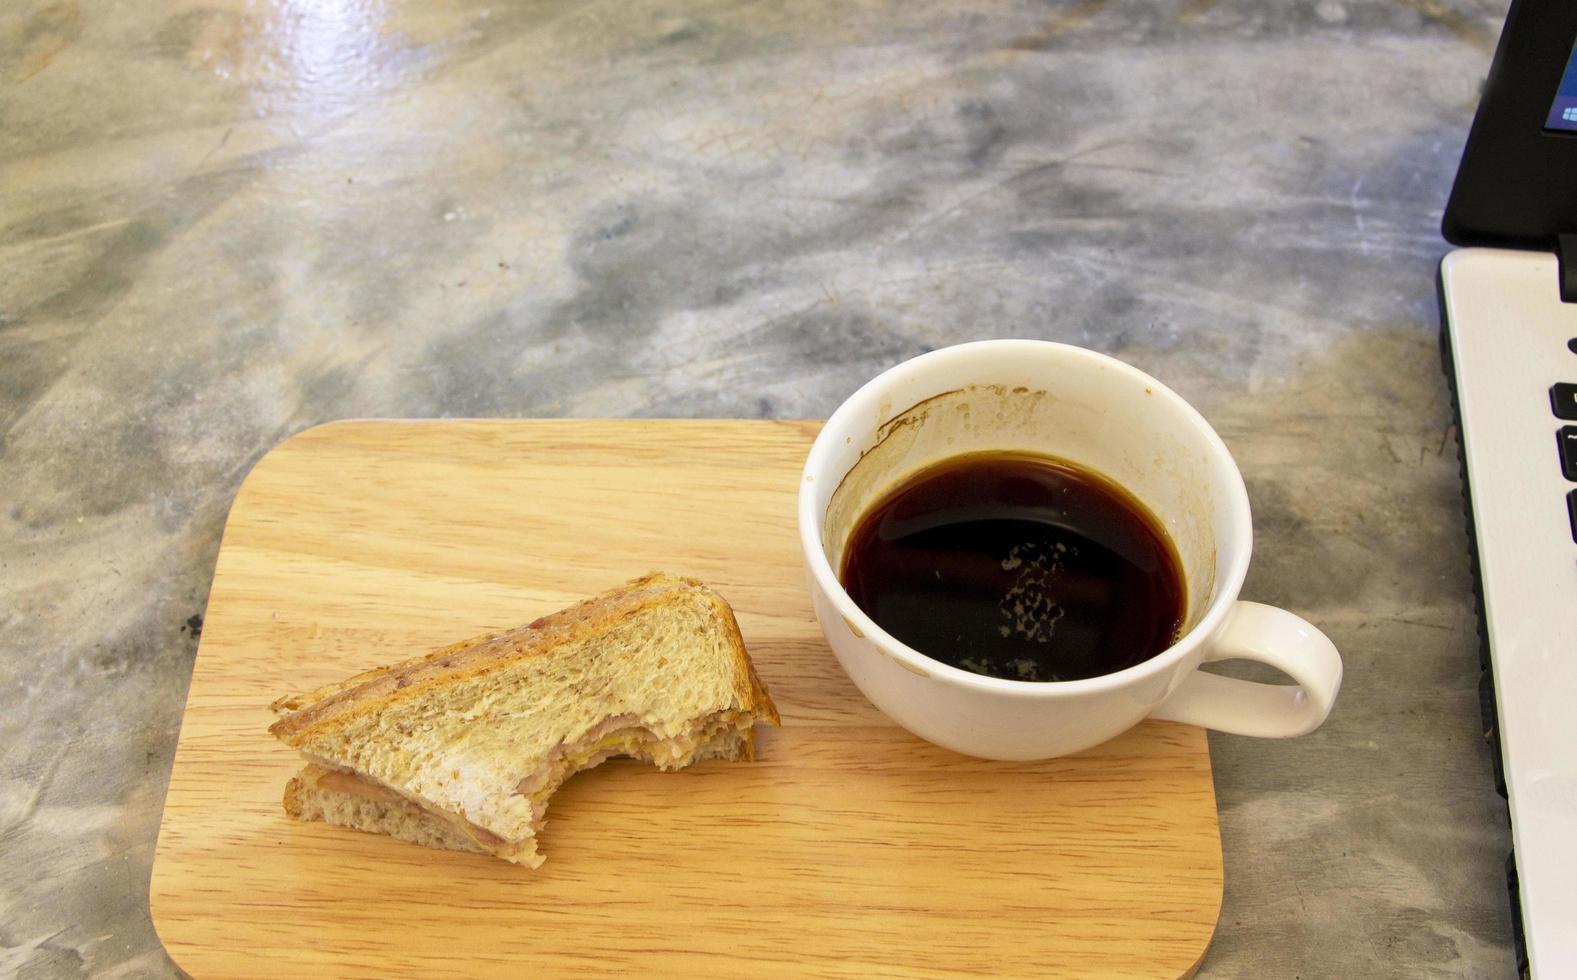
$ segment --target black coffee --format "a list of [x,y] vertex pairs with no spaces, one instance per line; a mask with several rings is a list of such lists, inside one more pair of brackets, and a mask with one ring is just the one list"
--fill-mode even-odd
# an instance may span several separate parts
[[922,471],[891,492],[860,518],[847,548],[840,580],[856,603],[888,633],[927,656],[981,675],[1027,681],[1061,681],[1105,675],[1145,661],[1170,646],[1177,638],[1184,613],[1184,586],[1176,551],[1155,517],[1129,493],[1096,473],[1051,458],[991,453],[955,457]]

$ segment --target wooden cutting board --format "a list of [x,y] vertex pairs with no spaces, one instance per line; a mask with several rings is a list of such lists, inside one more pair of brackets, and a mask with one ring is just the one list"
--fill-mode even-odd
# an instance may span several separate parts
[[[239,490],[224,534],[167,798],[151,886],[152,919],[172,958],[193,976],[581,976],[624,971],[647,976],[1099,976],[1172,977],[1192,973],[1213,933],[1222,893],[1222,863],[1209,757],[1202,730],[1153,721],[1082,755],[1038,764],[983,762],[914,739],[867,703],[842,673],[816,628],[804,586],[794,518],[799,469],[819,423],[746,421],[341,422],[303,432],[264,457]],[[703,578],[731,600],[757,667],[782,712],[783,728],[762,732],[756,763],[708,763],[669,775],[624,759],[576,776],[552,799],[541,870],[285,818],[279,797],[298,759],[266,733],[272,699],[487,630],[511,627],[657,567]]]

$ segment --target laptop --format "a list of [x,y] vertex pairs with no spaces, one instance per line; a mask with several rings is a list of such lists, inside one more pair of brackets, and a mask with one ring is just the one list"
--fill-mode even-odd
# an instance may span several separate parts
[[1443,258],[1439,272],[1442,355],[1458,418],[1464,492],[1481,620],[1481,704],[1496,763],[1497,787],[1508,800],[1513,848],[1506,867],[1519,968],[1525,976],[1577,977],[1577,3],[1572,0],[1513,0],[1445,214],[1442,234],[1458,248]]

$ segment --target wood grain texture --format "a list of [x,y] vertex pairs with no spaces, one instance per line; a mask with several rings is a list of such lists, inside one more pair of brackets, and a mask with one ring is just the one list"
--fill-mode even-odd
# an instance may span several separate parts
[[[977,761],[930,746],[893,725],[854,690],[820,637],[805,594],[793,512],[800,466],[819,422],[567,421],[334,423],[298,435],[263,458],[238,493],[224,535],[167,798],[150,891],[153,920],[173,959],[194,976],[557,976],[629,970],[659,976],[1177,976],[1191,973],[1213,933],[1222,893],[1221,857],[1208,748],[1202,730],[1154,721],[1078,757],[1033,764]],[[763,731],[755,764],[707,763],[673,775],[621,760],[575,777],[552,799],[540,871],[286,818],[279,799],[298,758],[266,733],[271,700],[483,631],[513,626],[656,567],[703,578],[732,602],[758,669],[783,714],[783,728]]]

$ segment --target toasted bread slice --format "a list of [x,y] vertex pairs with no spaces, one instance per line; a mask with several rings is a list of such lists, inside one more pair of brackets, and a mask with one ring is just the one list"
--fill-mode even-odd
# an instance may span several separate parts
[[280,717],[269,730],[304,755],[309,765],[286,787],[285,810],[293,817],[383,833],[430,846],[482,851],[536,868],[542,861],[535,842],[550,795],[573,773],[615,755],[632,756],[671,770],[708,758],[751,759],[756,721],[778,722],[777,711],[751,665],[731,609],[720,596],[693,579],[655,573],[514,630],[475,638],[273,704]]

